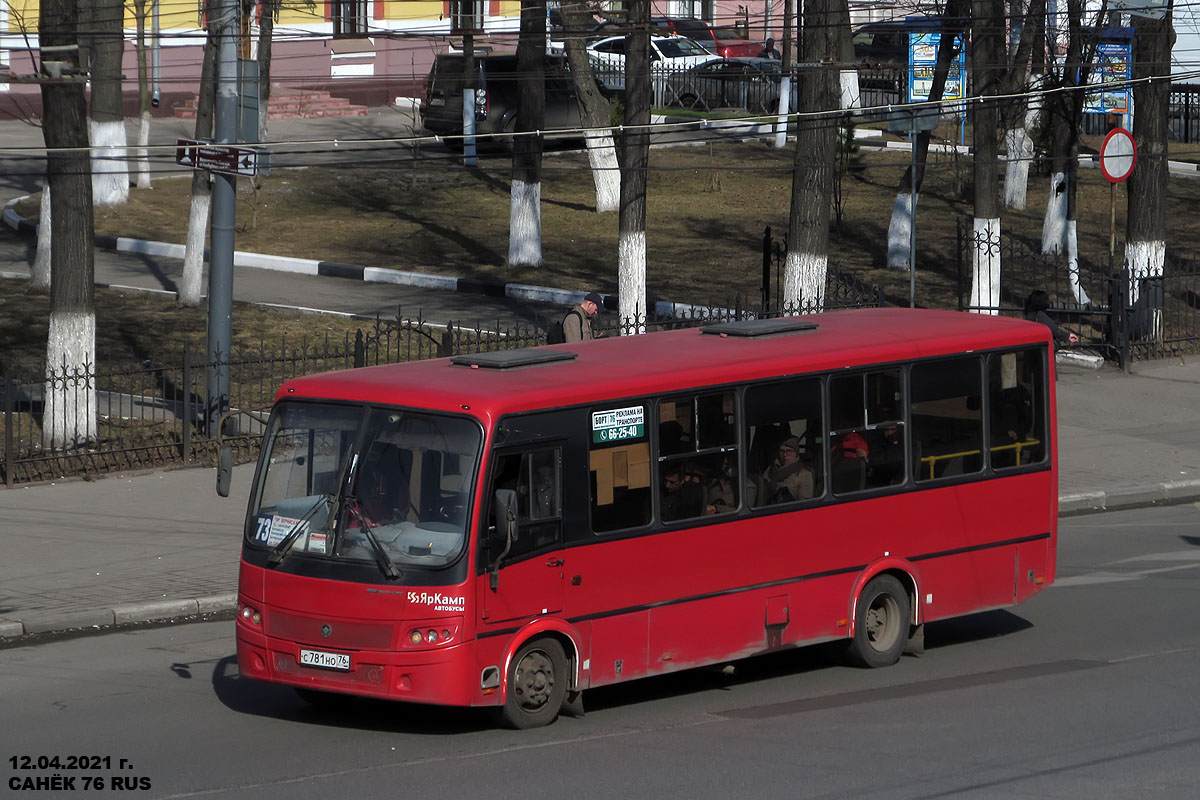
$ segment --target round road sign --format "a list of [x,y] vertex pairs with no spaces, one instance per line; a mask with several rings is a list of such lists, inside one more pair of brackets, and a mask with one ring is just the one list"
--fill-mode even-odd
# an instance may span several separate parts
[[1125,181],[1132,172],[1136,163],[1136,145],[1130,132],[1123,128],[1115,128],[1106,136],[1100,152],[1100,168],[1106,179],[1113,183],[1119,183]]

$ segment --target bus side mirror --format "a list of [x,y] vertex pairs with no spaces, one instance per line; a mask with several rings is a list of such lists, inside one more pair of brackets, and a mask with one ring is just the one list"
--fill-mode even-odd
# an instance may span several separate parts
[[232,471],[232,465],[233,455],[231,445],[226,444],[222,446],[219,452],[217,473],[216,490],[219,496],[224,497],[228,497],[229,495]]
[[503,542],[503,549],[492,562],[490,572],[490,588],[494,591],[498,586],[498,571],[500,563],[509,553],[513,543],[517,537],[516,519],[517,515],[517,493],[509,489],[499,489],[495,492],[493,504],[494,521],[497,543]]

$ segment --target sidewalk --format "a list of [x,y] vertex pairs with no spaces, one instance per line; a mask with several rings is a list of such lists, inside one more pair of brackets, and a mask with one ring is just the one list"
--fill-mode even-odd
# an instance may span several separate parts
[[[0,492],[5,525],[0,537],[5,556],[0,565],[0,638],[185,616],[234,607],[242,524],[252,477],[251,465],[235,469],[230,498],[215,494],[215,470],[199,468],[38,485]],[[1064,514],[1200,499],[1200,425],[1195,424],[1200,401],[1200,362],[1188,364],[1162,362],[1142,365],[1130,376],[1111,368],[1097,372],[1064,370],[1059,376],[1060,508]]]

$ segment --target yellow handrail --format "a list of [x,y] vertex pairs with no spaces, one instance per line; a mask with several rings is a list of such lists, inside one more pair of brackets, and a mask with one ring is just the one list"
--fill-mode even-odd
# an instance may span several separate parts
[[[929,471],[928,478],[933,480],[936,462],[944,460],[973,455],[980,455],[981,449],[972,450],[922,457],[920,460],[923,465],[928,463]],[[1020,464],[1023,449],[1041,444],[1040,440],[1029,439],[1023,442],[1016,442],[1011,444],[991,446],[992,453],[1003,451],[1016,450],[1016,463]],[[921,471],[924,472],[924,465]]]

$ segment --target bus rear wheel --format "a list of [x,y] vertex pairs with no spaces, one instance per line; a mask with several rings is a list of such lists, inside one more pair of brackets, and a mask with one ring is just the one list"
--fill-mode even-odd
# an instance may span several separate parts
[[852,661],[864,667],[875,668],[889,666],[898,661],[906,643],[910,619],[910,603],[908,593],[898,579],[891,575],[879,575],[869,582],[860,595],[857,606],[855,632],[849,648],[849,655]]
[[512,662],[505,705],[497,710],[500,723],[515,729],[529,729],[548,725],[556,719],[562,706],[567,690],[567,661],[562,646],[553,638],[540,638],[527,643],[520,648]]

